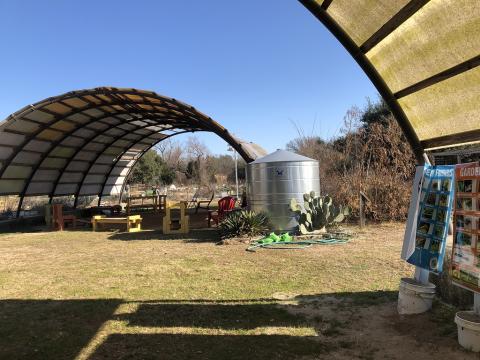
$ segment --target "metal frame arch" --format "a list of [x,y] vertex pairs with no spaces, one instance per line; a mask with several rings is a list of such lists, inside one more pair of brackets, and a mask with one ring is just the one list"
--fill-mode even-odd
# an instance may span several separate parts
[[[51,193],[48,195],[50,198],[54,195],[60,179],[62,177],[63,173],[72,161],[75,161],[75,157],[89,144],[93,142],[95,138],[103,135],[112,129],[118,128],[124,132],[120,138],[113,137],[112,142],[103,144],[105,148],[98,152],[93,162],[93,165],[96,159],[104,153],[106,149],[118,140],[131,132],[120,128],[121,125],[137,121],[141,121],[142,118],[134,118],[115,125],[110,125],[99,133],[95,133],[90,137],[85,138],[84,143],[78,146],[69,158],[64,158],[66,161],[64,166],[59,169],[59,173],[54,183],[54,186]],[[54,150],[62,146],[61,143],[62,142],[75,132],[86,127],[86,125],[73,129],[70,135],[65,135],[52,145],[50,149],[43,153],[36,165],[32,169],[32,171],[29,177],[26,181],[22,191],[19,195],[20,197],[19,205],[17,211],[19,214],[25,196],[29,186],[40,167],[45,159],[47,159]],[[142,126],[138,126],[134,131],[151,126],[156,126],[151,124]],[[106,118],[110,116],[103,116],[98,119]],[[132,114],[129,112],[123,112],[126,114]],[[151,132],[149,136],[155,133],[156,132]],[[96,121],[93,121],[88,123],[90,124]],[[90,164],[89,171],[92,165]]]
[[[116,142],[123,139],[115,153],[112,162],[97,172],[105,178],[99,178],[100,201],[113,171],[123,156],[133,147],[143,142],[147,147],[135,160],[124,179],[128,179],[131,169],[144,153],[164,139],[182,133],[200,131],[212,132],[228,143],[248,162],[253,160],[250,150],[244,149],[242,143],[217,122],[194,107],[176,99],[160,95],[154,92],[127,88],[102,87],[69,92],[42,100],[23,108],[8,116],[0,126],[0,140],[4,132],[6,141],[1,143],[8,148],[9,153],[1,163],[0,180],[22,181],[22,185],[13,189],[5,187],[4,194],[19,195],[18,216],[26,196],[48,195],[51,201],[55,196],[63,174],[71,163],[77,160],[88,164],[72,172],[81,173],[71,183],[77,183],[75,198],[79,196],[82,186],[99,158]],[[176,131],[155,142],[154,134]],[[23,173],[10,172],[4,177],[10,166],[17,171],[14,167],[23,167]],[[88,158],[75,160],[76,156],[83,151],[89,152]],[[53,183],[53,187],[44,193],[41,183]],[[47,158],[57,162],[50,164],[44,163]],[[99,144],[90,149],[88,144]],[[130,124],[131,129],[125,128],[124,124]],[[111,129],[117,129],[117,133],[111,133]],[[36,141],[43,146],[38,149]],[[133,132],[137,137],[128,137]],[[35,184],[37,188],[31,188],[30,184]],[[18,119],[18,125],[12,126]],[[39,170],[45,170],[46,175]],[[141,133],[136,132],[145,128]]]

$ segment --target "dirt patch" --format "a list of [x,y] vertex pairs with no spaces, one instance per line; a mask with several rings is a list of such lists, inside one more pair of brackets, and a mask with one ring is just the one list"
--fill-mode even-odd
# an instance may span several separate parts
[[465,351],[459,346],[456,337],[456,326],[454,322],[455,310],[437,302],[432,311],[425,314],[410,316],[402,316],[397,313],[393,292],[385,293],[379,292],[377,297],[367,297],[352,295],[342,297],[326,296],[312,297],[305,299],[299,298],[297,306],[283,306],[286,310],[297,315],[303,315],[312,322],[318,334],[319,340],[323,342],[328,350],[330,359],[405,359],[406,357],[418,360],[429,359],[463,359],[467,360],[480,359],[479,355]]

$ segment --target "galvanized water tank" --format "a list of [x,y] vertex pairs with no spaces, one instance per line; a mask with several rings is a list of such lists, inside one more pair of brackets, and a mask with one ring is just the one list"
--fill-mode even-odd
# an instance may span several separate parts
[[296,227],[297,223],[289,206],[291,198],[296,198],[299,203],[303,204],[303,194],[314,190],[318,195],[320,191],[319,164],[316,160],[283,150],[278,150],[270,154],[256,160],[247,165],[247,193],[249,206],[251,210],[258,212],[264,212],[268,214],[273,230],[280,231],[289,231]]

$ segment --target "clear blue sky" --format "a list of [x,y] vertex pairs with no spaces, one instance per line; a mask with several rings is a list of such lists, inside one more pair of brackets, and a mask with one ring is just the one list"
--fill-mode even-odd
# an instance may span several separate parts
[[[149,0],[93,0],[0,0],[0,119],[28,104],[72,90],[102,86],[131,87],[150,90],[185,101],[218,121],[239,137],[259,143],[270,151],[281,148],[297,134],[292,121],[300,124],[309,135],[315,122],[314,134],[327,138],[337,135],[347,108],[353,105],[364,105],[366,97],[376,98],[376,90],[358,66],[328,31],[296,0],[252,0],[236,1],[214,0]],[[227,145],[214,136],[202,136],[213,153],[224,153]]]

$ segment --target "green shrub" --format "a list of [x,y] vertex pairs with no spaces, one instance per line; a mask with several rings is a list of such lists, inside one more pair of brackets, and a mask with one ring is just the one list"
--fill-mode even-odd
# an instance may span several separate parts
[[236,211],[229,214],[227,216],[219,225],[220,238],[225,239],[237,237],[250,237],[263,234],[269,230],[269,222],[267,216],[262,213],[256,213],[252,211],[243,210],[241,211]]

